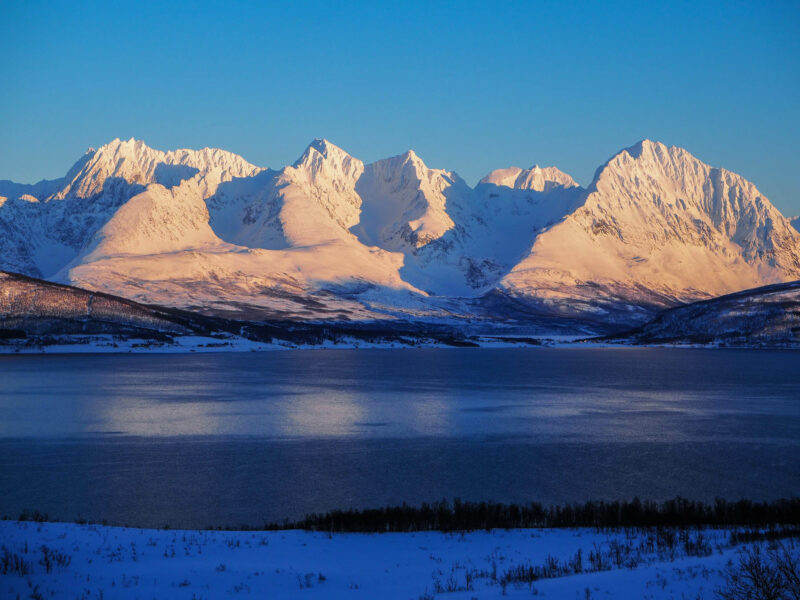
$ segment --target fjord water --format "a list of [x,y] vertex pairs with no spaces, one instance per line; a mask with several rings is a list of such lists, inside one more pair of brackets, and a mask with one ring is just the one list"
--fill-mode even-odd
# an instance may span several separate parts
[[601,348],[316,350],[260,353],[0,356],[0,515],[17,516],[22,510],[38,510],[60,520],[83,518],[128,525],[187,527],[257,525],[325,510],[452,499],[561,503],[593,499],[668,498],[677,495],[706,501],[716,497],[770,499],[800,494],[800,354],[794,351]]

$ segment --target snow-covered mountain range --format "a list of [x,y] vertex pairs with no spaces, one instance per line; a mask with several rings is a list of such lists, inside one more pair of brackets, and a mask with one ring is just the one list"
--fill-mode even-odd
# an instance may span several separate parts
[[29,185],[0,181],[0,268],[147,302],[228,316],[316,320],[415,319],[519,322],[569,316],[585,327],[641,323],[664,306],[800,278],[800,233],[750,182],[731,172],[706,165],[683,149],[645,140],[618,153],[601,167],[586,190],[556,167],[508,168],[493,171],[472,188],[454,172],[430,168],[412,151],[367,165],[326,140],[314,140],[293,165],[277,170],[256,167],[234,153],[213,149],[161,152],[132,139],[89,150],[63,178]]

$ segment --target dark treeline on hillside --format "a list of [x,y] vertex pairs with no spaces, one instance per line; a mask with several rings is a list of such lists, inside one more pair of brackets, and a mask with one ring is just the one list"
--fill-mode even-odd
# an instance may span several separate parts
[[268,529],[300,529],[336,532],[402,532],[432,530],[445,531],[463,531],[500,528],[538,528],[583,527],[601,528],[640,527],[738,526],[759,527],[800,524],[800,497],[769,502],[757,502],[742,500],[734,502],[718,499],[712,504],[677,498],[660,503],[635,499],[631,501],[592,501],[580,504],[546,507],[537,503],[523,505],[482,502],[443,501],[416,507],[405,505],[376,509],[335,511],[324,514],[313,514],[298,522],[267,525]]
[[[250,321],[211,316],[185,310],[138,303],[124,298],[50,282],[15,273],[0,272],[0,343],[18,346],[48,346],[68,343],[89,344],[93,335],[112,335],[115,341],[138,339],[149,341],[143,346],[155,346],[165,343],[173,343],[176,336],[196,335],[218,338],[221,346],[233,336],[240,336],[255,342],[297,345],[318,345],[356,341],[385,344],[416,345],[422,342],[434,342],[451,346],[478,346],[454,326],[391,319],[359,322],[342,321],[316,322],[296,320],[268,320]],[[60,336],[78,336],[65,341]]]
[[412,345],[425,340],[458,347],[475,347],[479,345],[454,327],[438,325],[421,325],[412,323],[383,321],[356,323],[317,323],[294,321],[266,321],[258,323],[240,322],[236,329],[240,334],[249,339],[262,342],[273,342],[284,341],[296,344],[319,345],[329,342],[338,343],[345,341],[354,340],[370,343],[397,343],[403,345]]

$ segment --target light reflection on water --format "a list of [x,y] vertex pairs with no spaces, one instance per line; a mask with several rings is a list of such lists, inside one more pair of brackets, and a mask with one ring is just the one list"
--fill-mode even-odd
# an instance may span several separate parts
[[0,356],[0,489],[9,490],[0,500],[0,513],[32,508],[73,519],[77,514],[120,522],[198,526],[297,517],[314,510],[455,497],[517,501],[565,502],[596,497],[668,497],[678,494],[695,498],[788,496],[800,492],[800,354],[793,352],[647,349],[534,349],[504,349],[305,351],[213,355]]
[[[698,351],[653,349],[569,350],[565,349],[483,350],[312,351],[257,354],[1,357],[0,437],[61,437],[103,432],[140,436],[241,435],[268,438],[459,436],[502,435],[612,440],[671,439],[701,439],[738,433],[714,427],[714,421],[773,415],[796,415],[799,388],[795,352]],[[779,431],[763,431],[770,441]]]
[[[700,439],[742,433],[715,427],[715,421],[775,414],[796,414],[799,385],[793,368],[797,353],[732,352],[676,350],[444,350],[301,352],[165,356],[115,356],[7,357],[2,360],[3,384],[0,393],[0,437],[72,436],[100,432],[115,432],[138,436],[239,435],[271,438],[452,436],[524,436],[587,440]],[[779,431],[765,430],[765,439],[772,440]]]

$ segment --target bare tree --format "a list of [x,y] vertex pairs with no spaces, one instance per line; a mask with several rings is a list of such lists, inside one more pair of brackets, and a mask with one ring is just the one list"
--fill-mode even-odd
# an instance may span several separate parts
[[785,591],[785,597],[794,600],[800,600],[800,553],[795,546],[794,539],[787,542],[778,544],[770,550],[770,555],[784,581]]
[[800,600],[800,557],[793,544],[777,544],[765,552],[758,544],[740,551],[738,564],[730,562],[725,571],[725,585],[715,591],[718,600]]

